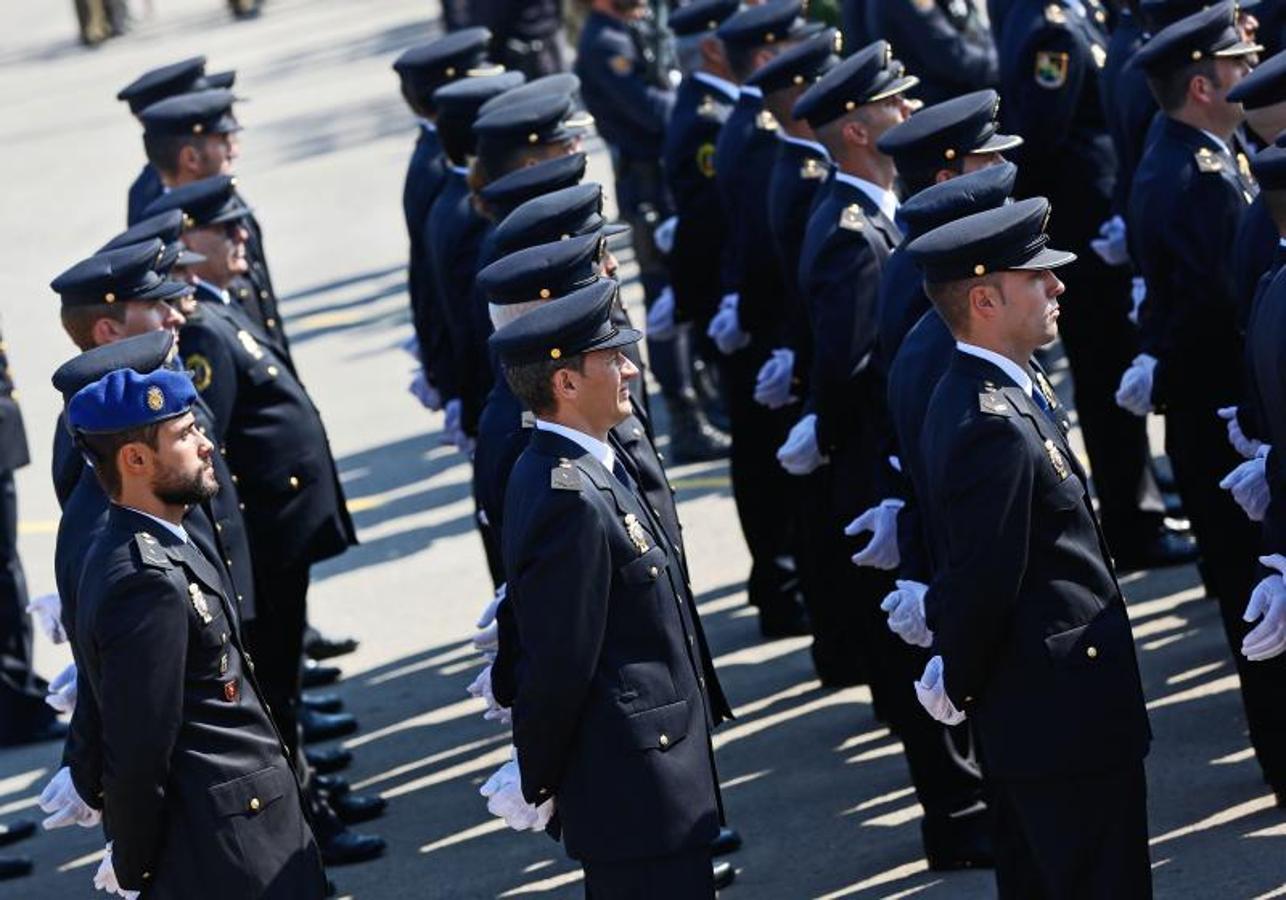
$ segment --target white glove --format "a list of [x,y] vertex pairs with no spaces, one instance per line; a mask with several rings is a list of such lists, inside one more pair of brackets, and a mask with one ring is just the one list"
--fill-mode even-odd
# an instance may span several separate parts
[[101,812],[90,807],[79,795],[70,776],[69,767],[61,767],[43,790],[37,800],[43,812],[50,814],[42,821],[43,829],[50,830],[75,824],[85,828],[95,827],[101,820]]
[[528,804],[522,793],[521,778],[516,760],[511,759],[499,768],[484,784],[480,790],[481,796],[488,798],[487,807],[492,814],[503,819],[511,829],[518,830],[543,831],[554,811],[554,798],[537,805]]
[[915,690],[919,701],[932,718],[946,725],[957,725],[966,718],[965,714],[956,709],[946,693],[943,681],[943,658],[939,655],[935,655],[929,661],[921,677],[915,684]]
[[1252,458],[1259,454],[1264,446],[1263,442],[1245,435],[1237,418],[1239,407],[1235,406],[1219,408],[1216,414],[1227,422],[1228,440],[1235,450],[1246,459]]
[[773,351],[770,357],[759,370],[753,396],[756,402],[771,409],[778,409],[796,401],[797,397],[791,394],[790,390],[795,361],[795,352],[787,348],[778,348]]
[[492,673],[492,664],[484,668],[470,685],[467,690],[470,695],[484,700],[487,706],[482,718],[489,721],[497,721],[504,725],[510,725],[512,721],[511,710],[500,705],[493,694],[491,677]]
[[27,613],[31,614],[40,629],[49,639],[53,644],[60,644],[67,641],[67,635],[61,623],[61,604],[59,595],[55,593],[48,593],[30,600],[26,608]]
[[1251,661],[1262,661],[1279,655],[1286,650],[1286,584],[1281,573],[1286,567],[1286,558],[1279,554],[1259,558],[1261,563],[1277,570],[1278,574],[1272,575],[1260,581],[1253,591],[1243,618],[1247,623],[1262,620],[1244,637],[1241,649],[1242,654]]
[[498,623],[493,619],[490,624],[475,632],[473,639],[474,649],[488,657],[493,662],[498,651],[499,640],[498,633]]
[[109,895],[116,894],[129,900],[134,900],[139,897],[139,891],[128,891],[121,888],[117,880],[112,861],[112,843],[110,840],[106,846],[105,855],[93,879],[95,890],[104,891]]
[[1117,214],[1103,223],[1099,230],[1099,237],[1090,241],[1091,248],[1109,266],[1117,267],[1127,264],[1129,260],[1127,241],[1126,237],[1127,231],[1125,221]]
[[658,250],[664,255],[668,256],[673,249],[678,220],[678,216],[670,216],[653,230],[653,241]]
[[442,399],[440,391],[430,383],[423,368],[420,368],[416,373],[408,388],[409,392],[416,397],[423,407],[432,411],[438,411],[442,409]]
[[739,294],[733,293],[724,296],[720,304],[720,309],[712,318],[707,329],[707,334],[723,354],[730,355],[750,344],[750,336],[741,330],[738,312]]
[[780,464],[790,474],[800,476],[809,474],[830,460],[821,454],[818,447],[816,433],[816,414],[809,414],[802,417],[792,428],[786,440],[776,453]]
[[414,333],[400,344],[400,348],[414,358],[418,362],[420,359],[420,347],[418,338]]
[[1147,296],[1147,291],[1146,282],[1144,278],[1136,276],[1132,279],[1131,288],[1131,296],[1132,306],[1131,311],[1127,314],[1127,318],[1136,326],[1139,324],[1141,308]]
[[675,298],[672,288],[667,285],[657,297],[648,311],[646,319],[646,333],[650,339],[663,341],[675,339],[677,332]]
[[897,513],[905,506],[905,501],[889,497],[878,505],[867,510],[851,522],[844,530],[845,535],[851,538],[869,530],[872,535],[867,545],[850,558],[854,565],[871,567],[883,570],[893,570],[900,564],[900,554],[897,539]]
[[1259,522],[1263,520],[1271,498],[1266,478],[1266,451],[1261,454],[1240,464],[1219,482],[1220,487],[1231,492],[1233,498],[1251,521]]
[[461,425],[462,417],[462,402],[458,397],[447,401],[444,408],[445,412],[442,443],[454,445],[460,453],[471,456],[475,442],[466,434]]
[[77,698],[77,670],[74,661],[49,683],[45,703],[60,713],[71,714],[74,710]]
[[1158,362],[1156,358],[1148,354],[1139,354],[1133,361],[1131,365],[1123,374],[1115,398],[1117,405],[1138,416],[1145,416],[1152,411],[1152,395],[1154,371]]
[[499,605],[507,597],[507,582],[501,584],[494,592],[492,597],[488,602],[476,623],[476,628],[483,629],[495,622]]
[[924,606],[924,598],[928,589],[927,585],[913,580],[896,580],[896,589],[888,594],[881,603],[881,609],[888,614],[887,626],[906,642],[912,645],[927,648],[932,645],[933,634],[926,624]]

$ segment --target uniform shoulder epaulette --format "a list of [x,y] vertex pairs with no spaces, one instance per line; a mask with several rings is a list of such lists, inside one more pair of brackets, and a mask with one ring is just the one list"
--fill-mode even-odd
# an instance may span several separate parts
[[985,413],[1007,417],[1012,416],[1015,410],[1002,393],[998,391],[993,383],[985,382],[978,396],[980,410]]
[[140,531],[135,533],[134,542],[138,552],[140,561],[143,565],[159,569],[169,569],[173,567],[173,562],[161,547],[157,541],[150,533]]
[[819,160],[812,158],[806,158],[803,162],[800,171],[800,178],[807,180],[820,180],[825,178],[827,172],[826,165]]
[[720,111],[719,106],[713,97],[708,94],[704,94],[696,110],[697,115],[703,118],[718,120],[720,117]]
[[521,427],[524,429],[531,429],[535,428],[536,418],[535,414],[527,409],[521,412]]
[[756,117],[756,127],[761,130],[768,131],[777,131],[779,126],[777,121],[771,112],[767,110],[761,110]]
[[551,488],[555,490],[580,491],[581,485],[581,472],[566,458],[560,460],[558,466],[551,470],[550,483]]
[[1223,170],[1223,162],[1221,157],[1206,147],[1201,147],[1194,153],[1194,158],[1199,171],[1203,173],[1217,173]]
[[864,230],[863,214],[860,205],[856,204],[850,204],[842,209],[838,224],[839,227],[845,230],[859,232]]
[[1046,23],[1053,25],[1064,25],[1067,21],[1066,13],[1064,9],[1056,3],[1050,3],[1046,5],[1044,12]]

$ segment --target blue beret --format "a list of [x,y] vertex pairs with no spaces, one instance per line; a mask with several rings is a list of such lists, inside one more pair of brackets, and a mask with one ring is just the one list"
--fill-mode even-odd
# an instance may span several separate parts
[[143,109],[140,116],[146,135],[170,135],[174,136],[220,134],[242,130],[231,110],[237,98],[229,89],[215,88],[176,95],[159,101]]
[[135,115],[148,106],[164,98],[196,89],[201,78],[207,61],[205,56],[197,56],[149,70],[121,89],[116,96],[118,100],[127,102]]
[[854,110],[859,106],[881,100],[906,91],[919,83],[918,77],[907,75],[903,64],[892,57],[892,47],[881,39],[861,49],[830,70],[801,96],[795,105],[793,112],[796,119],[804,119],[814,127],[822,126]]
[[479,195],[490,207],[497,220],[502,220],[511,212],[526,201],[549,192],[576,185],[583,179],[587,165],[587,157],[583,151],[552,158],[508,173],[490,182],[481,188]]
[[501,220],[492,237],[497,251],[502,254],[512,253],[523,248],[595,232],[611,237],[627,232],[630,226],[620,223],[608,223],[603,214],[603,188],[594,181],[557,190],[526,201]]
[[1277,53],[1259,65],[1228,92],[1227,99],[1232,102],[1239,102],[1247,109],[1256,109],[1286,101],[1286,50]]
[[786,50],[757,69],[747,80],[747,84],[758,88],[765,93],[769,93],[806,84],[810,85],[840,62],[839,53],[842,47],[842,38],[838,30],[830,28]]
[[496,331],[489,340],[491,348],[505,364],[517,364],[548,360],[566,359],[582,353],[617,348],[635,343],[642,338],[642,333],[632,328],[619,328],[611,321],[611,310],[620,286],[613,279],[602,278],[553,302],[542,305]]
[[886,131],[876,143],[880,151],[894,158],[899,170],[905,173],[940,169],[969,155],[1003,152],[1020,146],[1024,140],[1018,135],[998,134],[999,96],[994,90],[986,89],[957,97],[922,109],[914,113],[904,122]]
[[497,74],[503,68],[488,62],[487,55],[492,33],[484,27],[469,27],[448,34],[432,41],[415,45],[401,54],[392,65],[406,87],[419,101],[431,104],[432,93],[441,86],[469,76]]
[[1046,270],[1061,266],[1076,260],[1076,254],[1048,247],[1047,227],[1051,210],[1049,202],[1043,197],[1034,197],[963,217],[932,230],[908,244],[908,251],[923,273],[927,282],[941,283],[1012,270]]
[[1165,27],[1142,46],[1132,61],[1150,74],[1162,74],[1178,70],[1190,63],[1207,59],[1246,56],[1264,49],[1260,45],[1243,41],[1237,26],[1236,4],[1230,0],[1225,1],[1183,18]]
[[59,295],[64,306],[87,306],[132,301],[170,301],[193,293],[191,286],[183,282],[169,280],[157,269],[165,262],[164,245],[158,238],[99,253],[77,263],[56,277],[49,286]]
[[172,246],[177,248],[177,255],[173,263],[189,267],[206,259],[203,255],[190,250],[181,243],[180,236],[183,229],[183,212],[178,209],[172,209],[143,219],[117,235],[101,247],[98,252],[102,252],[159,238],[166,246],[167,256]]
[[575,110],[572,98],[567,95],[536,96],[513,104],[506,104],[481,115],[474,124],[478,155],[486,162],[493,160],[495,156],[531,146],[559,143],[585,133],[595,120],[589,113]]
[[689,36],[714,31],[737,11],[739,5],[738,0],[696,0],[671,12],[668,18],[668,26],[674,35],[680,37]]
[[482,269],[477,278],[477,286],[487,296],[488,302],[499,305],[554,299],[598,281],[600,264],[605,251],[604,238],[599,232],[527,247],[503,256]]
[[944,224],[969,215],[1001,206],[1009,199],[1013,191],[1017,175],[1017,166],[1009,161],[999,165],[991,166],[932,185],[911,196],[899,207],[898,218],[905,227],[908,238],[912,239]]
[[561,97],[574,97],[580,89],[580,79],[572,73],[555,73],[537,78],[489,100],[479,109],[479,117],[484,116],[501,107],[514,103],[519,103],[533,98],[554,96]]
[[51,380],[54,387],[67,402],[81,389],[118,369],[130,369],[142,373],[150,372],[166,364],[170,359],[176,345],[176,336],[171,329],[162,329],[108,343],[88,350],[62,364],[54,373]]
[[198,395],[192,381],[186,373],[160,368],[144,375],[132,369],[115,369],[77,391],[67,405],[68,425],[74,432],[86,434],[106,434],[152,425],[181,415],[190,409]]
[[176,209],[183,212],[185,230],[233,221],[249,216],[251,211],[236,193],[236,178],[232,176],[218,175],[181,186],[158,197],[145,208],[144,215],[148,217]]
[[1286,148],[1282,143],[1284,136],[1278,138],[1278,143],[1262,150],[1253,157],[1250,164],[1252,173],[1259,184],[1261,190],[1270,191],[1278,191],[1286,189]]
[[802,19],[803,6],[800,0],[773,0],[762,5],[745,7],[725,21],[717,30],[717,35],[726,45],[745,48],[768,45],[809,36],[815,34],[826,26]]

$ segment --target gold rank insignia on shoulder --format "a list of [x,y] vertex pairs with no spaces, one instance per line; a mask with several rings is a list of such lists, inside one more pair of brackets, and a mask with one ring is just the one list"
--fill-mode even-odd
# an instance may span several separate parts
[[1106,61],[1107,54],[1104,48],[1097,44],[1091,44],[1091,54],[1094,60],[1096,67],[1100,69],[1104,68]]
[[634,65],[633,60],[626,56],[622,55],[617,55],[609,58],[609,66],[616,75],[623,76],[628,75],[632,72]]
[[189,583],[188,588],[191,604],[204,624],[209,624],[213,618],[207,600],[197,584],[193,583]]
[[985,391],[979,394],[979,407],[982,412],[998,415],[1008,415],[1011,410],[1011,406],[1005,400],[1002,394]]
[[1195,153],[1194,158],[1199,171],[1203,173],[1217,173],[1222,171],[1224,167],[1223,161],[1221,157],[1206,147],[1201,147]]
[[807,180],[820,180],[825,178],[826,172],[826,167],[818,160],[811,158],[806,158],[803,163],[800,170],[800,178]]
[[1065,480],[1070,474],[1070,470],[1066,460],[1057,446],[1052,439],[1045,439],[1044,446],[1047,454],[1056,474],[1060,480]]
[[237,338],[245,350],[256,360],[261,359],[264,355],[262,350],[253,337],[246,330],[239,330],[237,333]]
[[627,534],[629,538],[640,554],[646,553],[650,548],[646,539],[646,534],[636,516],[632,513],[626,513],[623,519]]
[[719,118],[719,110],[718,105],[712,96],[707,94],[702,96],[696,111],[698,116],[703,118],[714,119]]
[[146,565],[162,569],[171,568],[171,561],[153,536],[146,532],[142,531],[135,534],[135,544],[138,549],[141,561]]
[[1034,73],[1034,78],[1038,86],[1052,90],[1060,89],[1066,83],[1069,65],[1069,54],[1064,52],[1040,51],[1035,54]]
[[779,127],[777,121],[771,112],[767,110],[761,110],[756,117],[756,127],[765,131],[776,131]]
[[861,208],[858,204],[850,204],[843,209],[838,223],[839,227],[846,230],[857,232],[863,231],[864,227],[863,215]]
[[561,459],[558,466],[551,471],[551,489],[579,491],[581,483],[579,470],[575,468],[569,460]]
[[1059,25],[1067,24],[1066,14],[1062,7],[1055,3],[1050,3],[1045,8],[1044,12],[1046,21],[1050,24]]
[[536,418],[535,414],[530,411],[524,410],[521,415],[521,427],[524,429],[531,429],[535,427]]

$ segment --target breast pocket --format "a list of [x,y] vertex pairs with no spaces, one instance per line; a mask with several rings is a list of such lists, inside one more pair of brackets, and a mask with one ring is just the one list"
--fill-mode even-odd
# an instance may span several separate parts
[[1060,479],[1058,471],[1051,471],[1047,473],[1047,481],[1041,496],[1044,505],[1055,510],[1064,511],[1074,510],[1080,507],[1084,500],[1084,488],[1079,478],[1068,469],[1066,476]]
[[636,558],[618,567],[619,580],[629,589],[640,592],[651,588],[664,578],[669,564],[666,552],[659,546],[654,546]]

